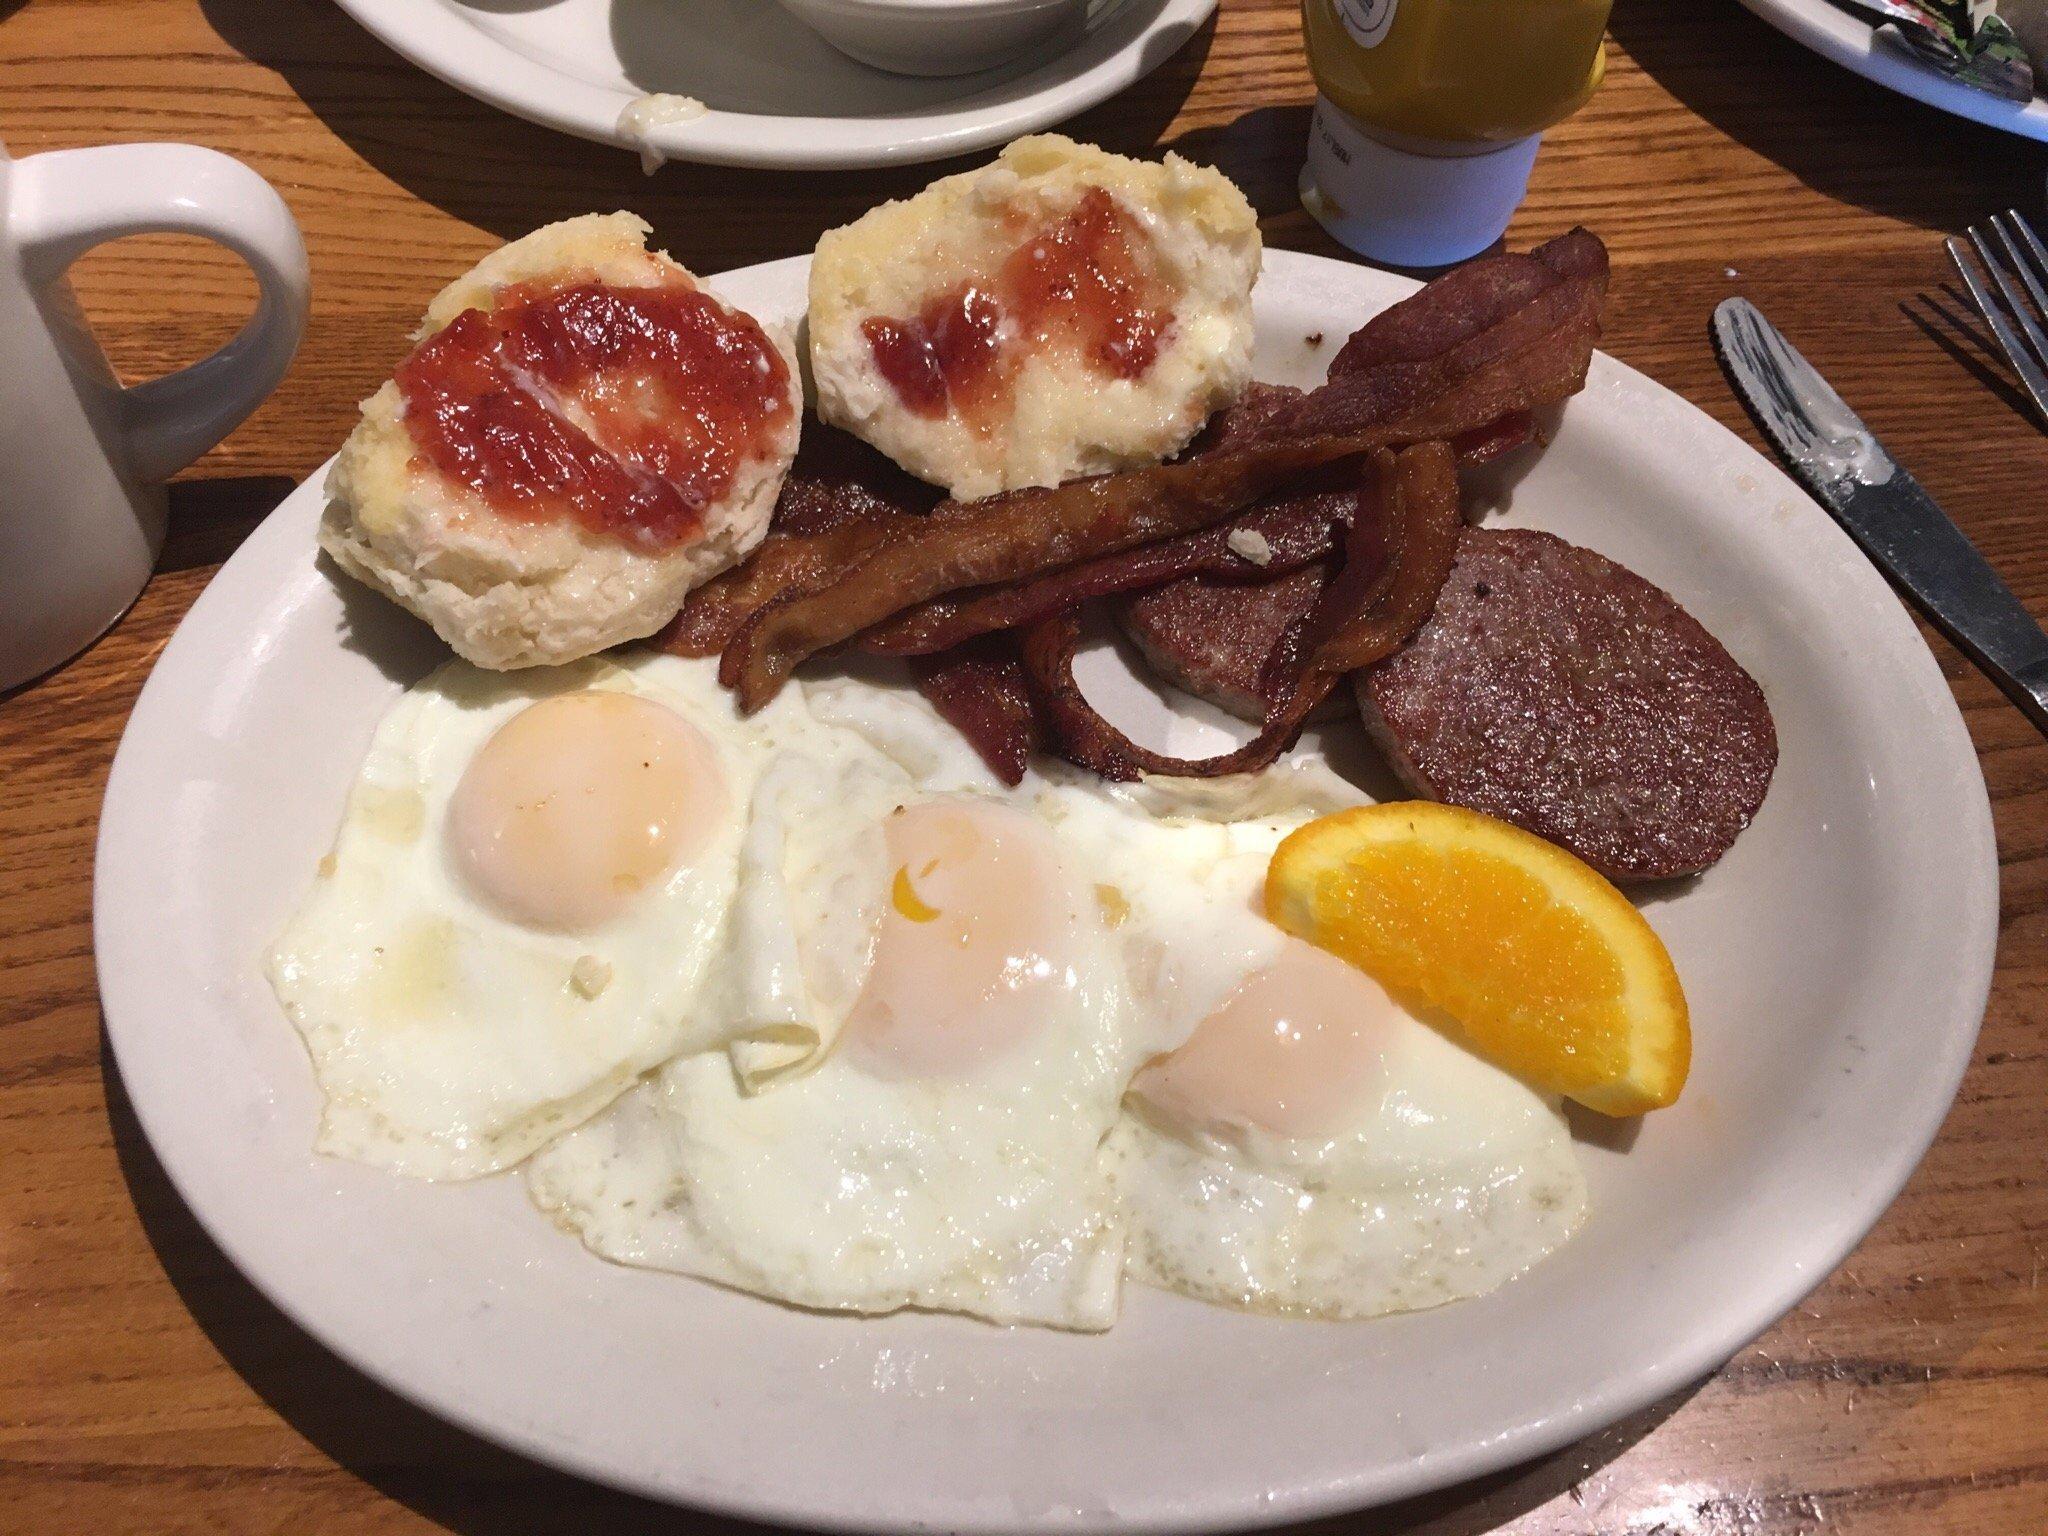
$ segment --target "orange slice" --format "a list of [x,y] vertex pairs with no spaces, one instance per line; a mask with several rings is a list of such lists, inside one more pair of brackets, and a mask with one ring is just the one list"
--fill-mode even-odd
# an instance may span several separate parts
[[1265,887],[1265,913],[1276,925],[1362,968],[1404,1001],[1447,1014],[1472,1050],[1531,1083],[1611,1115],[1631,1115],[1671,1104],[1683,1086],[1691,1059],[1688,1008],[1670,954],[1640,913],[1608,880],[1565,850],[1497,819],[1452,806],[1418,800],[1371,806],[1322,817],[1296,830],[1274,850]]

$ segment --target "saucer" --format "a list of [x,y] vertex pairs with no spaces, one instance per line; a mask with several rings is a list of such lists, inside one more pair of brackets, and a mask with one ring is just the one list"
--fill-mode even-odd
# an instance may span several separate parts
[[[1005,65],[970,75],[926,79],[886,73],[842,55],[771,0],[338,0],[343,9],[402,56],[453,86],[508,112],[561,131],[641,152],[650,164],[673,160],[759,168],[834,169],[916,163],[983,149],[1068,118],[1100,102],[1159,67],[1206,22],[1218,0],[1096,0],[1073,25]],[[638,136],[621,128],[621,117],[635,102],[654,94],[692,98],[709,110],[689,121],[663,121]]]

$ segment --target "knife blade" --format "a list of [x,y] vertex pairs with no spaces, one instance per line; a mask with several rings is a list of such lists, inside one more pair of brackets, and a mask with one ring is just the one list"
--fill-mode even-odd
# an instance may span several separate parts
[[1819,373],[1749,301],[1733,297],[1716,306],[1712,326],[1717,352],[1738,394],[1792,473],[1940,630],[1989,676],[2038,729],[2048,735],[2048,634],[1921,485],[1899,464]]

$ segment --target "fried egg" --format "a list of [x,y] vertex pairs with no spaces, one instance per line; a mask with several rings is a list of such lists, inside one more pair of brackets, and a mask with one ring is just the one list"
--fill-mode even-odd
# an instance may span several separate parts
[[[510,1167],[678,1053],[728,1047],[747,1075],[765,1078],[804,1062],[822,1043],[813,1022],[831,1015],[789,988],[796,947],[832,952],[835,925],[859,918],[841,892],[822,892],[819,906],[785,909],[766,867],[779,858],[783,817],[800,817],[814,846],[830,852],[842,802],[894,806],[909,790],[909,774],[858,728],[867,711],[827,721],[797,688],[752,718],[742,718],[708,662],[649,655],[502,676],[451,663],[411,689],[380,723],[314,886],[267,957],[275,992],[306,1040],[326,1101],[317,1147],[427,1178],[466,1178]],[[970,772],[965,746],[929,769]]]
[[427,1178],[473,1177],[522,1163],[535,1204],[601,1257],[702,1278],[799,1306],[870,1313],[913,1307],[1087,1331],[1112,1325],[1123,1277],[1257,1310],[1358,1318],[1490,1290],[1565,1240],[1581,1217],[1585,1193],[1558,1108],[1409,1015],[1368,978],[1266,923],[1255,902],[1271,849],[1298,824],[1360,798],[1326,767],[1297,762],[1249,779],[1108,785],[1053,763],[1006,789],[922,698],[855,678],[797,684],[752,718],[740,717],[708,662],[649,655],[506,676],[451,664],[409,692],[378,727],[331,855],[270,956],[271,976],[327,1096],[318,1148]]
[[505,678],[451,663],[408,692],[377,727],[332,851],[268,958],[274,990],[306,1041],[325,1100],[318,1149],[430,1178],[464,1178],[504,1168],[607,1103],[643,1072],[697,1041],[693,1006],[713,962],[733,892],[738,846],[758,751],[706,670],[671,669],[659,684],[644,670],[592,662]]
[[[1122,1255],[1122,1230],[1101,1149],[1141,1050],[1120,969],[1095,890],[1041,820],[1006,799],[978,763],[959,792],[936,794],[904,777],[893,805],[832,787],[837,816],[783,815],[776,902],[758,904],[750,922],[789,941],[758,946],[790,957],[784,991],[830,1017],[817,1031],[837,1041],[829,1056],[802,1073],[750,1074],[741,1052],[704,1053],[676,1061],[602,1117],[543,1151],[528,1167],[533,1199],[605,1258],[687,1273],[798,1305],[870,1313],[912,1307],[961,1311],[992,1320],[1100,1330],[1115,1320]],[[922,703],[848,689],[824,705],[931,771],[955,751],[945,727]]]
[[1154,1040],[1171,1043],[1136,1073],[1107,1151],[1128,1229],[1127,1274],[1143,1282],[1215,1302],[1268,1312],[1359,1318],[1424,1307],[1493,1290],[1565,1242],[1583,1218],[1586,1191],[1560,1107],[1406,1012],[1371,977],[1267,924],[1256,903],[1272,848],[1296,824],[1357,794],[1303,765],[1304,777],[1254,790],[1266,804],[1229,803],[1230,788],[1150,784],[1147,822],[1115,807],[1115,795],[1070,796],[1060,815],[1063,836],[1090,849],[1091,868],[1114,885],[1134,993],[1144,1000]]

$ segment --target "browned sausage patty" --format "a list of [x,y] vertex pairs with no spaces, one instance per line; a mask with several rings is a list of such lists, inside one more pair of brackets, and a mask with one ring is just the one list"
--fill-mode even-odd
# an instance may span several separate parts
[[[1328,578],[1328,566],[1317,563],[1262,584],[1227,582],[1200,576],[1184,578],[1135,594],[1116,606],[1116,619],[1164,682],[1255,723],[1264,718],[1268,703],[1258,687],[1265,662],[1288,629],[1306,617]],[[1340,694],[1334,709],[1327,701],[1312,719],[1348,712]]]
[[1431,619],[1402,652],[1356,676],[1362,714],[1396,769],[1418,793],[1500,817],[1565,847],[1614,880],[1658,879],[1697,873],[1722,857],[1764,800],[1779,752],[1771,714],[1760,687],[1709,633],[1664,591],[1600,555],[1537,531],[1472,529],[1462,534],[1455,564]]

